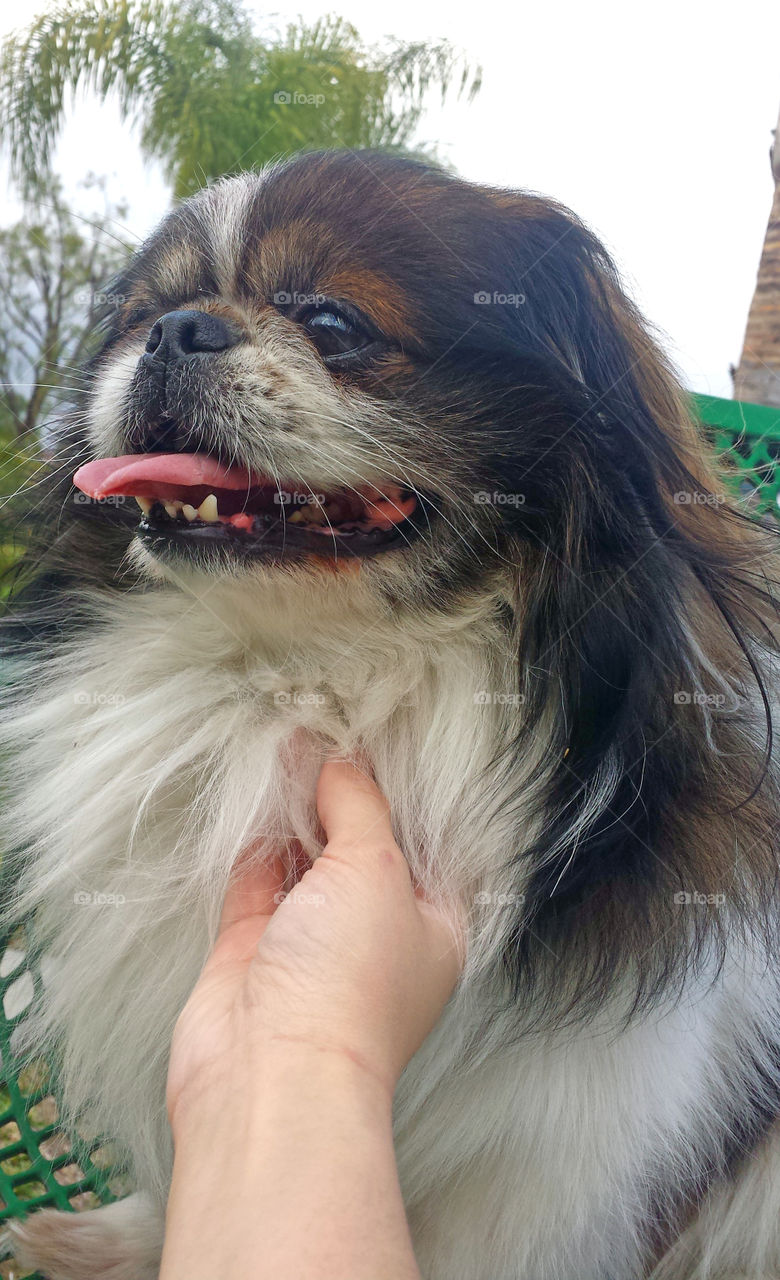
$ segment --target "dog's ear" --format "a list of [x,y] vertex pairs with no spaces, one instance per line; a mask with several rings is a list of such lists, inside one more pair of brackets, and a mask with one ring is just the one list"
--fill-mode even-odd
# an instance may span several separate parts
[[[524,712],[519,750],[543,728],[546,739],[546,803],[549,814],[536,890],[561,897],[623,875],[644,873],[652,856],[661,817],[695,771],[696,759],[681,749],[672,769],[669,762],[679,734],[655,755],[648,749],[676,718],[676,696],[699,692],[694,609],[707,610],[700,575],[716,576],[716,565],[707,565],[674,522],[669,482],[682,494],[703,493],[659,430],[642,440],[639,418],[612,418],[599,401],[550,367],[526,361],[526,377],[533,388],[533,440],[522,450],[515,479],[505,477],[524,501],[508,510],[516,542],[519,571],[516,608],[518,673]],[[541,408],[544,378],[548,381],[546,408]]]
[[[767,537],[737,513],[715,476],[678,381],[627,296],[605,251],[591,234],[566,212],[532,197],[505,197],[499,208],[506,225],[496,276],[505,271],[504,294],[521,288],[526,300],[516,315],[503,312],[501,405],[511,402],[507,378],[514,382],[515,420],[495,423],[503,442],[495,474],[523,500],[504,509],[518,547],[517,660],[524,715],[512,755],[543,757],[533,781],[544,794],[544,837],[530,855],[533,870],[524,906],[538,936],[582,927],[586,901],[631,902],[623,921],[647,927],[645,887],[655,886],[655,900],[671,903],[684,875],[685,842],[674,833],[676,813],[728,811],[721,782],[713,794],[713,755],[732,746],[731,791],[735,804],[747,801],[761,763],[744,745],[755,737],[756,682],[768,707],[758,654],[772,606],[756,570],[768,554]],[[528,958],[522,954],[524,931],[507,957],[517,981]],[[723,705],[732,707],[738,691],[750,696],[724,730]],[[722,859],[711,858],[712,875],[726,875],[726,837]],[[582,982],[597,984],[611,975],[590,973]]]
[[492,273],[501,292],[524,300],[518,307],[493,308],[514,330],[512,337],[521,349],[552,358],[586,389],[604,413],[652,435],[660,430],[692,472],[704,465],[705,479],[713,480],[712,472],[703,461],[701,446],[691,415],[689,399],[682,390],[675,370],[666,358],[639,311],[625,291],[613,261],[598,237],[570,210],[552,200],[525,193],[491,191],[491,199],[498,224],[493,238]]

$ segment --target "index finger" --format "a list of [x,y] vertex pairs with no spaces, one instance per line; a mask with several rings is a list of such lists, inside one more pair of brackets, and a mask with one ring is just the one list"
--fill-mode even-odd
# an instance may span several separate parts
[[233,869],[223,905],[219,929],[221,935],[232,926],[247,919],[271,915],[275,910],[285,883],[285,866],[279,857],[268,860],[259,859],[254,851],[249,850],[238,859]]

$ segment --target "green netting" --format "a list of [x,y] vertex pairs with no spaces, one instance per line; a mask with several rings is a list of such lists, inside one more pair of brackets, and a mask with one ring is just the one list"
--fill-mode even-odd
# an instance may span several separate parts
[[[109,1202],[129,1189],[115,1154],[108,1144],[85,1134],[66,1134],[60,1127],[56,1088],[46,1064],[39,1062],[23,1067],[13,1048],[13,1031],[23,1021],[42,980],[38,966],[26,943],[21,925],[0,947],[0,1223],[43,1206],[79,1211]],[[734,466],[733,479],[736,488],[750,510],[780,516],[780,411],[706,396],[696,396],[693,401],[717,452]],[[0,1261],[1,1280],[22,1280],[22,1274],[10,1256]]]
[[[60,1125],[56,1088],[47,1064],[41,1061],[23,1063],[14,1046],[14,1032],[28,1013],[42,980],[39,967],[20,925],[0,948],[0,1233],[5,1219],[19,1217],[42,1206],[81,1211],[112,1201],[130,1189],[111,1144],[85,1132],[66,1134]],[[5,1250],[0,1270],[3,1280],[19,1280],[24,1274]]]
[[778,499],[780,492],[780,408],[772,408],[700,395],[693,398],[696,409],[722,460],[735,468],[734,478],[737,491],[749,509],[759,514],[773,514],[780,518]]

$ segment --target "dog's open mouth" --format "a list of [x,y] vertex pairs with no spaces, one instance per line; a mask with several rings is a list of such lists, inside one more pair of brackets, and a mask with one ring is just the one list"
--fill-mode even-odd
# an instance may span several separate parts
[[412,519],[419,500],[395,483],[318,493],[315,485],[279,483],[238,466],[225,466],[214,457],[200,453],[149,453],[96,460],[80,468],[74,475],[74,485],[95,500],[123,497],[135,498],[141,511],[139,533],[153,550],[161,550],[161,543],[220,546],[247,554],[276,558],[288,554],[315,553],[333,558],[340,555],[367,556],[409,541],[414,528]]

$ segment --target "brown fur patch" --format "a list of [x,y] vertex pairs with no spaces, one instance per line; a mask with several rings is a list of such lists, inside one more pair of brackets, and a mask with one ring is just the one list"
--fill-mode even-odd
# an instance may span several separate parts
[[386,277],[367,268],[355,266],[326,276],[318,282],[322,292],[358,305],[386,336],[400,342],[411,342],[416,336],[412,320],[412,306],[410,300],[399,287]]

